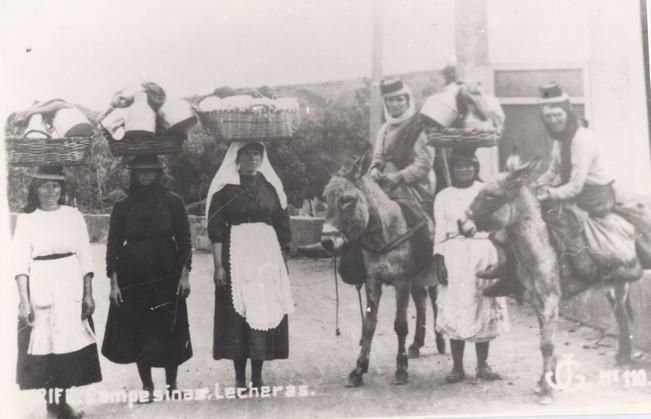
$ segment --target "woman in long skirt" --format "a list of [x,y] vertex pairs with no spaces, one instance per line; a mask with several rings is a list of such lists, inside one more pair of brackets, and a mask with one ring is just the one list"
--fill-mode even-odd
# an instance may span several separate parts
[[247,143],[235,141],[230,147],[219,170],[212,181],[208,197],[208,233],[213,245],[215,293],[215,309],[213,355],[214,359],[230,359],[234,362],[236,385],[241,388],[247,387],[245,373],[247,359],[251,360],[252,369],[251,382],[253,388],[262,386],[262,367],[264,361],[289,358],[288,328],[288,314],[293,311],[293,303],[285,261],[290,241],[289,217],[286,208],[287,200],[280,180],[269,163],[263,144],[258,142]]
[[177,389],[177,367],[192,356],[186,301],[190,292],[189,273],[191,266],[191,237],[188,217],[181,197],[166,189],[160,182],[163,166],[156,156],[144,156],[133,159],[129,164],[131,171],[131,185],[128,197],[116,203],[112,211],[107,246],[107,275],[111,280],[110,306],[102,349],[102,353],[111,361],[122,364],[136,363],[143,388],[150,396],[144,402],[152,402],[154,388],[151,367],[165,368],[167,391]]
[[92,292],[93,265],[91,257],[88,231],[82,214],[76,209],[62,204],[62,191],[64,187],[63,167],[41,167],[29,187],[27,203],[24,214],[18,216],[13,242],[14,276],[17,282],[20,300],[19,311],[17,382],[21,389],[45,389],[47,412],[65,418],[79,418],[82,414],[71,407],[66,401],[66,392],[59,391],[102,381],[91,314],[95,307]]

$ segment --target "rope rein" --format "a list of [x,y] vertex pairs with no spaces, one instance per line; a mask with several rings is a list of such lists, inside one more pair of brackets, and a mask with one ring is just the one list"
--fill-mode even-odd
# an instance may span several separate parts
[[[340,303],[338,283],[337,266],[337,256],[335,252],[333,255],[333,274],[335,286],[336,302],[336,315],[335,322],[336,328],[335,333],[336,337],[341,335],[339,324],[339,311]],[[361,291],[362,284],[356,285],[355,286],[357,290],[361,321],[363,326],[364,317]]]

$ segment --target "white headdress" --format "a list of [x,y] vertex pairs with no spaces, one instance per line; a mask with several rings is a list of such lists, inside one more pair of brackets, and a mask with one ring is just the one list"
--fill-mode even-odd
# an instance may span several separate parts
[[240,178],[238,165],[236,161],[238,151],[245,146],[253,142],[262,145],[264,150],[261,164],[258,171],[263,174],[266,180],[274,187],[282,208],[286,208],[287,204],[287,198],[281,181],[271,165],[268,158],[266,150],[263,143],[256,141],[237,141],[231,143],[222,163],[212,180],[209,188],[206,200],[206,219],[208,219],[208,212],[213,195],[223,188],[227,185],[240,185]]

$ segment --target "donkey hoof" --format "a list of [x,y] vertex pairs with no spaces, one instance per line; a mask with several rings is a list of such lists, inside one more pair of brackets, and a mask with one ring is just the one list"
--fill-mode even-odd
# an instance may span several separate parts
[[408,372],[405,370],[397,370],[395,374],[395,378],[394,383],[396,385],[402,385],[407,384],[408,380]]
[[446,352],[446,346],[445,339],[440,333],[436,333],[435,343],[436,345],[437,350],[439,354],[445,354]]
[[407,354],[409,359],[419,358],[420,354],[419,347],[413,344],[408,348],[408,354]]
[[358,387],[363,383],[362,374],[356,370],[353,370],[349,375],[348,380],[346,384],[346,387],[351,388]]

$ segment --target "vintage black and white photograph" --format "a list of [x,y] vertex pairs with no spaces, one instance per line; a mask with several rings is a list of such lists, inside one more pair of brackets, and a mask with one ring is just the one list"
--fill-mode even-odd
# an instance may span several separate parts
[[10,418],[180,418],[541,417],[560,415],[651,415],[651,88],[647,0],[98,0],[0,1],[0,120],[4,126],[0,150],[1,266],[0,416]]

